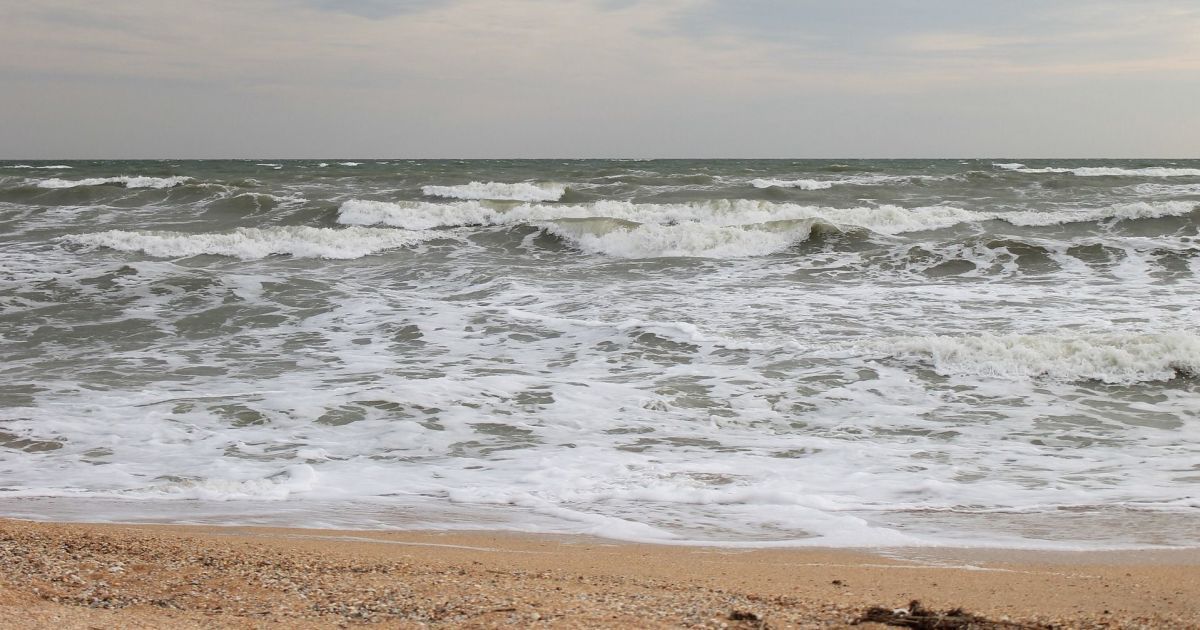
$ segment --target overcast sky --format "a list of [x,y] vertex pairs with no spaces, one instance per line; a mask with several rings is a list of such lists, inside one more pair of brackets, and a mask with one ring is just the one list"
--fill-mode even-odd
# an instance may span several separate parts
[[1200,157],[1200,0],[280,0],[0,0],[0,158],[277,157]]

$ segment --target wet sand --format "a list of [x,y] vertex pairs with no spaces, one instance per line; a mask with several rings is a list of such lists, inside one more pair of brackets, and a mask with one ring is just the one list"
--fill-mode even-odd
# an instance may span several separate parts
[[808,549],[733,549],[627,544],[592,538],[501,533],[375,532],[233,527],[38,523],[0,519],[0,626],[15,628],[188,628],[265,627],[309,628],[365,624],[387,627],[508,627],[647,628],[693,626],[742,628],[843,627],[857,622],[870,607],[901,608],[915,599],[936,612],[959,608],[990,621],[973,627],[1105,627],[1200,628],[1200,551],[1057,553],[920,549],[868,551]]

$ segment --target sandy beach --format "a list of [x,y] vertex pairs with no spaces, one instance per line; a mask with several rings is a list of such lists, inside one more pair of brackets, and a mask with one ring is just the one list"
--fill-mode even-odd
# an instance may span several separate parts
[[389,627],[843,627],[861,622],[872,607],[903,608],[916,599],[930,612],[964,611],[943,622],[973,620],[973,627],[1162,628],[1200,627],[1200,555],[1194,552],[1049,553],[912,549],[886,552],[804,549],[730,549],[623,544],[601,539],[500,533],[376,532],[230,527],[38,523],[0,519],[0,624],[4,627],[122,627],[127,628],[320,627],[373,624]]

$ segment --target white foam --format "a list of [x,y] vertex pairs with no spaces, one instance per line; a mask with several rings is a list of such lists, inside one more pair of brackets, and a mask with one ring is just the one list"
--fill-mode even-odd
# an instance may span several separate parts
[[1153,334],[1077,334],[942,336],[895,338],[866,343],[864,346],[901,358],[912,358],[932,364],[935,371],[944,376],[978,376],[1020,380],[1039,378],[1068,381],[1093,380],[1109,383],[1128,383],[1171,380],[1181,375],[1200,375],[1200,336],[1187,332]]
[[671,225],[649,224],[622,224],[606,220],[581,220],[548,224],[545,230],[567,240],[585,252],[623,258],[682,257],[735,258],[767,255],[780,252],[808,238],[812,230],[812,222],[786,222],[782,225],[734,226],[723,226],[698,223],[686,223]]
[[524,182],[516,183],[478,182],[474,181],[464,185],[446,186],[429,185],[422,187],[423,194],[429,196],[470,200],[506,200],[529,201],[556,201],[562,197],[566,189],[565,185],[553,183],[534,183]]
[[119,177],[96,178],[90,178],[79,180],[69,180],[54,178],[37,181],[36,186],[40,188],[55,189],[71,188],[82,186],[96,186],[110,184],[120,184],[128,188],[151,188],[160,189],[174,187],[193,181],[191,177],[182,176],[160,177],[136,176],[117,176]]
[[1016,172],[1034,174],[1070,174],[1087,177],[1111,176],[1146,177],[1200,177],[1200,169],[1188,168],[1155,167],[1135,168],[1107,167],[1057,167],[1029,168],[1019,163],[1001,163],[993,165],[1003,169]]
[[1078,222],[1143,219],[1185,215],[1196,210],[1196,202],[1173,201],[1118,204],[1103,208],[1068,210],[982,212],[950,206],[906,207],[888,205],[835,208],[750,200],[719,200],[678,204],[639,204],[623,201],[603,201],[580,205],[523,204],[505,209],[490,206],[477,201],[441,204],[422,202],[392,202],[349,200],[340,206],[338,222],[349,225],[386,225],[414,230],[471,225],[535,225],[567,219],[612,219],[643,224],[673,225],[683,223],[695,223],[713,226],[753,225],[786,220],[814,219],[849,228],[860,228],[887,235],[943,229],[961,224],[1000,220],[1019,226],[1044,226]]
[[347,161],[345,162],[339,162],[338,164],[342,166],[353,167],[355,167],[360,165],[363,163],[357,162]]
[[1124,204],[1118,204],[1105,208],[1041,212],[1033,211],[1024,211],[997,213],[994,217],[1019,226],[1045,226],[1072,223],[1111,220],[1115,221],[1159,218],[1171,216],[1183,216],[1196,210],[1198,206],[1195,202],[1175,201],[1166,202],[1139,202]]
[[16,165],[7,165],[2,168],[23,169],[70,169],[74,167],[67,165],[37,165],[20,164]]
[[338,222],[350,225],[387,225],[415,230],[466,225],[495,225],[538,224],[566,219],[612,219],[647,224],[669,225],[683,223],[696,223],[714,226],[754,225],[776,221],[811,219],[888,234],[945,228],[962,222],[986,220],[993,216],[947,206],[935,206],[910,209],[892,205],[857,207],[844,209],[749,200],[722,200],[677,204],[639,204],[623,201],[603,201],[581,205],[558,205],[524,204],[505,209],[496,208],[477,202],[441,204],[417,202],[389,202],[349,200],[340,207]]
[[1149,183],[1142,183],[1132,187],[1133,192],[1143,195],[1200,195],[1200,183],[1192,184],[1171,184]]
[[288,226],[264,228],[241,228],[229,233],[188,234],[176,232],[134,231],[112,230],[98,233],[70,235],[59,238],[64,242],[91,247],[102,247],[129,252],[141,252],[154,257],[177,258],[204,255],[230,256],[245,259],[256,259],[282,254],[307,258],[348,259],[358,258],[386,250],[410,246],[435,236],[399,230],[354,227],[339,229]]
[[214,501],[253,500],[282,501],[313,489],[317,482],[318,474],[312,466],[305,464],[289,465],[282,473],[267,478],[253,479],[204,479],[171,481],[144,488],[129,491],[126,495],[148,498],[169,498]]
[[781,187],[784,188],[796,188],[804,190],[818,190],[831,188],[838,182],[826,180],[821,180],[803,179],[795,180],[763,179],[759,178],[751,181],[752,186],[759,188]]
[[384,225],[414,230],[424,230],[441,227],[452,227],[474,225],[493,225],[503,223],[502,212],[484,206],[477,202],[438,204],[419,202],[389,202],[353,199],[343,203],[338,210],[338,223],[346,225]]
[[787,188],[795,188],[805,190],[821,190],[844,185],[859,185],[868,186],[917,180],[931,180],[944,179],[944,177],[923,175],[862,175],[823,180],[807,179],[766,179],[760,178],[751,180],[750,184],[757,188],[768,188],[772,187]]

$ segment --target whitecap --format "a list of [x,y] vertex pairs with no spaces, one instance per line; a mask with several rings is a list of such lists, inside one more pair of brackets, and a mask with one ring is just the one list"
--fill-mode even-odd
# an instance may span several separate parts
[[82,186],[97,186],[111,184],[119,184],[129,188],[151,188],[160,189],[178,186],[193,181],[191,177],[182,176],[160,177],[138,176],[119,176],[103,178],[90,178],[79,180],[68,180],[57,178],[53,178],[37,181],[35,185],[40,188],[55,189],[71,188]]
[[1159,218],[1171,216],[1182,216],[1193,212],[1198,206],[1195,202],[1171,201],[1158,203],[1142,202],[1119,204],[1103,208],[1040,212],[1034,211],[1020,211],[994,214],[995,218],[1000,219],[1017,226],[1047,226],[1060,224],[1112,220],[1116,221]]
[[845,209],[749,200],[720,200],[675,204],[640,204],[624,201],[601,201],[588,204],[559,205],[523,204],[504,209],[494,207],[475,201],[440,204],[423,202],[392,202],[349,200],[340,207],[338,222],[349,225],[386,225],[416,230],[469,225],[493,225],[538,224],[565,219],[613,219],[644,224],[663,224],[696,223],[719,226],[751,225],[784,220],[812,219],[889,234],[946,228],[963,222],[989,220],[992,215],[946,206],[908,208],[892,205],[854,207]]
[[809,238],[813,229],[813,221],[787,221],[771,224],[736,226],[723,226],[698,223],[686,223],[670,225],[652,224],[638,224],[605,219],[584,219],[551,223],[545,227],[546,231],[561,237],[585,252],[623,258],[690,257],[723,258],[738,258],[769,255],[783,251]]
[[795,188],[803,190],[819,190],[832,188],[837,182],[826,180],[801,179],[795,180],[765,179],[759,178],[751,181],[751,185],[757,188],[768,188],[772,187],[789,188]]
[[993,165],[1009,171],[1032,174],[1072,174],[1077,176],[1092,177],[1106,176],[1115,177],[1128,176],[1157,177],[1200,177],[1200,169],[1190,168],[1155,167],[1135,168],[1109,167],[1057,167],[1029,168],[1019,163],[999,163]]
[[401,230],[352,227],[340,229],[289,226],[264,228],[240,228],[232,232],[191,234],[175,232],[111,230],[105,232],[63,236],[59,241],[89,247],[101,247],[128,252],[141,252],[154,257],[178,258],[202,255],[230,256],[242,259],[256,259],[282,254],[306,258],[353,259],[387,250],[414,245],[434,236]]
[[1043,378],[1066,381],[1094,380],[1109,383],[1128,383],[1171,380],[1182,375],[1200,375],[1200,335],[1187,332],[1156,334],[1083,334],[999,335],[904,337],[865,342],[862,346],[891,356],[930,364],[937,373],[944,376],[990,377],[1013,380]]
[[565,185],[554,183],[536,183],[524,182],[516,183],[478,182],[474,181],[464,185],[444,186],[429,185],[422,187],[422,193],[428,196],[470,200],[505,200],[528,201],[556,201],[562,197],[566,189]]
[[868,186],[915,181],[930,181],[944,179],[946,177],[923,175],[864,175],[822,180],[810,179],[796,179],[792,180],[780,179],[766,179],[760,178],[751,180],[751,185],[757,188],[794,188],[804,190],[821,190],[844,185],[857,185]]

